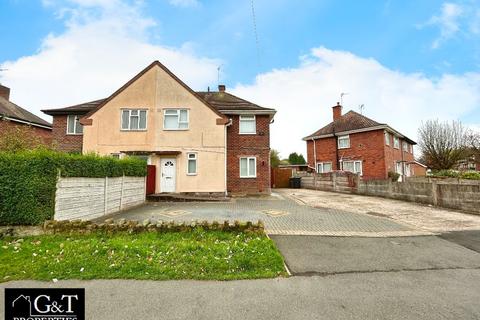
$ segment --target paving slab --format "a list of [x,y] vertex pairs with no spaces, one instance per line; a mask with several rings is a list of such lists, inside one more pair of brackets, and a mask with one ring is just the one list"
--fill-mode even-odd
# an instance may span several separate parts
[[[480,270],[435,270],[429,271],[346,274],[322,277],[298,277],[258,280],[228,281],[162,281],[104,280],[82,281],[61,281],[54,283],[31,281],[10,282],[0,284],[0,301],[4,301],[4,287],[78,287],[86,289],[86,319],[206,319],[210,320],[219,319],[292,319],[391,320],[395,319],[410,320],[480,319],[480,313]],[[4,306],[0,303],[0,317],[3,318]]]
[[124,219],[141,221],[148,219],[155,221],[175,221],[179,222],[204,221],[251,221],[255,222],[261,219],[265,224],[267,234],[327,235],[348,236],[392,236],[424,234],[431,234],[428,232],[420,231],[383,217],[348,212],[331,208],[315,208],[301,204],[287,197],[279,196],[270,197],[244,198],[235,199],[229,202],[188,202],[184,203],[172,202],[149,203],[142,207],[122,212],[113,216],[114,219]]
[[283,236],[275,235],[271,237],[275,242],[283,255],[287,266],[293,275],[332,274],[358,272],[367,272],[413,270],[458,269],[475,269],[480,268],[480,254],[457,244],[433,236],[423,237],[367,238],[345,237],[297,236]]

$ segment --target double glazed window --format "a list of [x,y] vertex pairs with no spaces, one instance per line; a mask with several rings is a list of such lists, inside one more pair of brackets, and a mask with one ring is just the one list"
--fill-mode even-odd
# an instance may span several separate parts
[[330,162],[320,162],[322,163],[317,163],[317,173],[327,173],[332,171],[332,163]]
[[239,120],[239,133],[242,134],[256,134],[256,120],[255,115],[240,115]]
[[398,137],[394,136],[394,148],[399,149],[400,147],[400,142]]
[[164,109],[164,130],[185,130],[189,128],[189,113],[187,109]]
[[243,178],[255,178],[256,176],[256,158],[254,157],[243,157],[245,158],[240,158],[240,177]]
[[146,130],[147,120],[147,110],[135,109],[122,109],[121,130]]
[[385,141],[386,145],[390,146],[390,133],[386,131],[384,132],[385,136]]
[[403,142],[403,150],[404,152],[408,152],[409,147],[408,149],[408,143],[407,142]]
[[350,148],[350,140],[349,135],[344,135],[346,136],[339,136],[338,139],[338,149],[341,149]]
[[187,153],[187,175],[196,175],[197,173],[197,153]]
[[67,118],[67,134],[74,135],[79,135],[83,134],[83,125],[80,124],[79,119],[80,121],[80,116],[76,115],[68,115]]
[[358,174],[362,175],[362,161],[343,161],[342,164],[342,169],[343,171],[347,171]]

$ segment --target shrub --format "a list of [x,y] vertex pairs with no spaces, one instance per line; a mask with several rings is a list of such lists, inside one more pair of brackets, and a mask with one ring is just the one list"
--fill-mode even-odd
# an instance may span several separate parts
[[59,174],[66,177],[94,177],[143,176],[147,175],[145,161],[134,158],[118,159],[111,157],[102,157],[94,154],[84,155],[59,153],[47,150],[36,150],[12,153],[8,152],[0,152],[0,224],[38,224],[54,217],[56,182]]
[[480,180],[480,172],[476,171],[465,171],[467,172],[462,172],[460,176],[462,179],[479,180]]
[[434,176],[439,177],[450,177],[455,178],[459,177],[459,172],[454,170],[448,169],[444,170],[441,170],[435,171],[431,174]]
[[400,176],[400,174],[396,172],[390,171],[388,173],[388,178],[389,178],[394,182],[398,181],[398,180]]

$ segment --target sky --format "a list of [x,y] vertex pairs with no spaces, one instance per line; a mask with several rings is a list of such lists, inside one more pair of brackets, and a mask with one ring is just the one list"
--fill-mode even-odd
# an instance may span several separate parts
[[346,1],[336,0],[209,0],[0,0],[0,69],[0,83],[11,88],[11,101],[51,121],[40,109],[62,107],[108,96],[154,60],[159,60],[195,90],[215,89],[219,83],[226,85],[228,91],[260,105],[275,108],[277,113],[271,128],[271,147],[280,151],[282,157],[287,157],[290,152],[306,153],[303,138],[332,121],[332,108],[343,94],[343,111],[362,111],[364,115],[394,128],[416,141],[418,127],[427,119],[460,120],[470,128],[480,129],[480,0],[437,1],[427,0]]

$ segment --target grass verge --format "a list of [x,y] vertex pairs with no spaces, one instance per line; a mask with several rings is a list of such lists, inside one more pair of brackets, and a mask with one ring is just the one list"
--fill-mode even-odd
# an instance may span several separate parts
[[0,282],[25,279],[39,280],[68,279],[142,279],[159,280],[182,279],[222,280],[268,278],[286,275],[282,257],[272,240],[262,234],[253,233],[215,231],[205,231],[201,227],[189,232],[145,232],[134,234],[123,232],[109,234],[98,232],[86,235],[67,235],[61,234],[27,237],[19,239],[5,238],[1,240],[0,257]]

